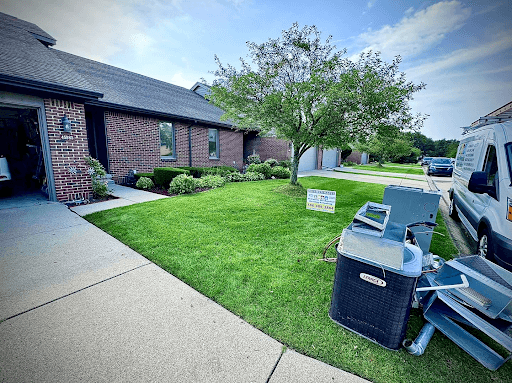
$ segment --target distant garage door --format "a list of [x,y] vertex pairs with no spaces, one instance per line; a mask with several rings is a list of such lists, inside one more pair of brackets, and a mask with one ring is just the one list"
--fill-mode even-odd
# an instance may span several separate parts
[[338,153],[337,149],[333,149],[331,150],[323,150],[322,167],[323,168],[333,168],[337,166],[337,161]]
[[310,148],[302,155],[299,161],[299,164],[298,171],[305,171],[314,170],[316,169],[317,159],[317,152],[316,148]]

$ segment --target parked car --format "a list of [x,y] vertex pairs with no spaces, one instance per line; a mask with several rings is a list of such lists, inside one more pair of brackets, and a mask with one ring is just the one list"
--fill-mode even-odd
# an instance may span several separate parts
[[449,158],[440,157],[436,157],[431,160],[428,166],[428,172],[427,170],[428,175],[446,175],[451,176],[453,171],[453,164]]
[[424,165],[429,165],[431,160],[434,158],[431,157],[424,157],[421,162],[422,167]]
[[453,174],[453,186],[450,192],[450,215],[455,219],[459,218],[470,234],[477,243],[478,254],[491,260],[512,271],[512,121],[482,126],[464,133],[458,148],[455,167]]

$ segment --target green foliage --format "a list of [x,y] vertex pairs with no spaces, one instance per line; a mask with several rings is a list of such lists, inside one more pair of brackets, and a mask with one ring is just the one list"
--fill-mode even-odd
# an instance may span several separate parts
[[261,162],[261,160],[259,154],[252,154],[254,155],[249,155],[247,158],[247,163],[252,164],[260,164]]
[[154,178],[154,173],[135,173],[134,176],[137,180],[141,178],[141,177],[145,177],[149,178],[153,180]]
[[265,176],[263,174],[255,172],[247,172],[243,174],[239,173],[232,173],[226,176],[225,178],[227,182],[236,182],[253,181],[264,180]]
[[162,168],[154,168],[154,178],[155,184],[160,186],[167,187],[174,178],[179,175],[184,174],[188,175],[190,171],[183,169],[168,167]]
[[291,170],[292,163],[291,160],[282,160],[281,162],[280,160],[278,165],[282,167],[289,168],[287,169]]
[[150,189],[154,187],[154,183],[150,178],[146,177],[141,177],[137,180],[136,185],[136,187],[140,189],[144,189],[145,190]]
[[417,85],[406,81],[405,76],[398,67],[401,60],[398,56],[390,65],[381,60],[379,53],[367,52],[361,54],[357,62],[343,58],[345,51],[335,51],[335,47],[330,44],[331,36],[322,44],[319,32],[315,26],[305,26],[301,30],[296,22],[289,30],[283,31],[282,38],[271,39],[260,44],[248,41],[249,56],[254,64],[255,68],[243,60],[241,71],[231,65],[223,66],[217,56],[218,69],[208,99],[225,112],[221,120],[229,120],[242,129],[258,127],[262,133],[275,132],[278,138],[285,138],[291,141],[294,147],[291,183],[296,183],[299,159],[309,148],[321,145],[325,148],[347,147],[350,142],[364,142],[367,138],[377,134],[384,137],[394,136],[398,131],[419,128],[424,120],[422,116],[413,116],[408,103],[414,93],[422,89],[424,84]]
[[258,164],[252,164],[247,168],[247,172],[255,172],[263,174],[266,179],[270,178],[272,174],[272,170],[271,166],[267,163],[262,163]]
[[291,173],[289,169],[279,166],[277,166],[271,169],[271,176],[282,179],[289,179],[291,175]]
[[189,175],[191,175],[195,178],[199,178],[203,175],[206,168],[202,167],[178,167],[178,169],[180,169],[187,170]]
[[219,175],[206,175],[198,179],[196,179],[196,187],[199,188],[216,188],[224,186],[226,182],[225,178]]
[[214,167],[204,168],[204,174],[210,175],[214,175],[225,176],[232,173],[237,173],[239,172],[236,168],[228,166],[216,166]]
[[266,163],[270,165],[271,167],[278,166],[279,162],[275,159],[271,158],[268,159],[263,162]]
[[434,141],[433,139],[427,137],[419,132],[413,133],[407,133],[411,138],[415,147],[419,149],[424,156],[439,157],[443,157],[456,158],[456,152],[458,147],[459,141],[453,139],[449,140],[443,139]]
[[85,162],[89,167],[88,172],[91,177],[93,193],[95,197],[103,198],[108,196],[112,191],[108,187],[108,181],[104,178],[107,173],[103,166],[97,159],[90,157],[85,157]]
[[189,175],[182,173],[174,177],[170,183],[169,192],[171,194],[180,194],[193,193],[196,188],[196,179]]
[[[380,165],[386,161],[399,162],[403,162],[402,159],[414,156],[418,153],[417,149],[413,147],[413,144],[409,137],[402,133],[403,134],[398,133],[395,137],[383,137],[376,134],[364,142],[356,144],[355,146],[359,151],[368,153],[373,159],[378,161]],[[415,162],[416,158],[411,162]]]
[[345,161],[347,162],[343,162],[343,166],[344,166],[350,167],[355,165],[357,164],[351,161]]

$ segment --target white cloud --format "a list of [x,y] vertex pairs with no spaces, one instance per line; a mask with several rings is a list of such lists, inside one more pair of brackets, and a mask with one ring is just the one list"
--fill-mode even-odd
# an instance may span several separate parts
[[460,65],[478,62],[488,57],[491,57],[508,50],[512,48],[512,29],[498,34],[494,35],[492,41],[470,48],[458,49],[436,60],[407,70],[408,75],[411,77],[421,79],[434,72],[442,72]]
[[91,0],[80,2],[73,0],[49,0],[44,2],[37,0],[7,0],[3,2],[2,11],[24,20],[34,23],[57,39],[56,48],[62,50],[99,61],[104,61],[110,56],[120,51],[125,47],[133,43],[141,47],[141,38],[144,34],[144,27],[136,18],[132,17],[128,9],[123,3],[112,0]]
[[[372,50],[381,52],[384,58],[389,58],[399,55],[404,57],[417,55],[427,50],[444,39],[447,34],[461,28],[470,16],[471,12],[470,8],[464,8],[459,1],[446,1],[437,3],[423,10],[418,11],[410,16],[406,16],[397,24],[393,26],[387,25],[378,30],[361,34],[358,39],[365,45],[364,51]],[[411,9],[406,11],[406,15],[410,15]]]
[[173,84],[184,87],[185,88],[190,88],[200,79],[197,79],[194,81],[184,77],[182,72],[178,72],[171,77],[170,82]]
[[369,2],[368,0],[367,6],[369,9],[373,7],[377,0],[370,0]]

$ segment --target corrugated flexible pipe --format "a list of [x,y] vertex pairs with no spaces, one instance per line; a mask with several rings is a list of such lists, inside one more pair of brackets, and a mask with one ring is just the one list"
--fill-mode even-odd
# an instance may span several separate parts
[[420,332],[418,336],[414,342],[408,339],[404,340],[403,345],[406,350],[413,355],[419,356],[423,354],[425,350],[435,331],[435,327],[431,323],[427,322],[423,327]]

